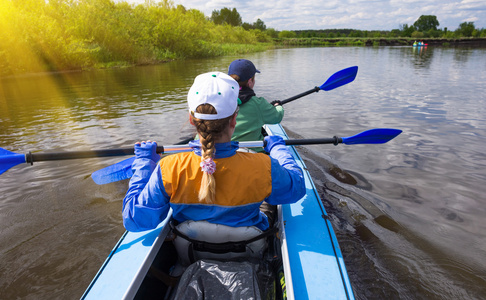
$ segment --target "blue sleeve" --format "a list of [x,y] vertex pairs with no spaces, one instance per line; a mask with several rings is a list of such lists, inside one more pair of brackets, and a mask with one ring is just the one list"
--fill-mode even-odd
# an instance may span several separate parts
[[136,158],[132,165],[133,175],[129,184],[129,188],[123,201],[123,221],[125,228],[129,231],[142,231],[152,229],[162,222],[168,214],[170,207],[169,203],[170,199],[165,190],[163,185],[162,176],[159,164],[150,159],[142,158]]
[[294,203],[300,199],[306,194],[305,181],[302,170],[295,161],[287,146],[278,144],[273,146],[270,152],[271,161],[272,193],[266,200],[268,203],[273,205]]

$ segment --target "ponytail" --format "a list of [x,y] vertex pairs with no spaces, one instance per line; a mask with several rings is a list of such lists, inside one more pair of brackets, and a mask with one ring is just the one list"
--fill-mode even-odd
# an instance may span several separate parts
[[239,76],[235,74],[230,74],[232,75],[228,75],[237,81],[241,89],[241,87],[246,87],[248,85],[248,81],[252,78],[254,77],[254,76],[249,79],[248,79],[244,81],[240,81],[240,76]]

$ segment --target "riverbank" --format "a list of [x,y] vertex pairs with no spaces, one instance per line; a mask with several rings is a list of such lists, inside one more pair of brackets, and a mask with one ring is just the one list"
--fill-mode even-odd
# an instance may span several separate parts
[[[288,38],[286,39],[274,39],[275,45],[280,47],[293,46],[373,46],[411,46],[416,39],[410,38]],[[486,38],[461,38],[457,39],[435,38],[429,39],[420,39],[425,43],[431,46],[458,47],[486,47]]]
[[[73,65],[66,67],[43,64],[34,68],[23,68],[14,72],[10,68],[1,68],[3,62],[5,65],[5,61],[0,61],[0,79],[14,78],[35,76],[45,74],[75,72],[86,71],[96,69],[105,69],[124,68],[147,65],[157,65],[176,60],[183,60],[187,58],[183,56],[179,57],[175,56],[173,57],[158,59],[157,57],[147,58],[140,60],[133,61],[121,60],[110,61],[106,62],[102,61],[94,61],[90,64],[78,65]],[[268,42],[257,42],[249,44],[228,43],[222,44],[213,44],[213,49],[205,58],[232,55],[239,55],[244,56],[250,53],[262,52],[271,49],[275,48],[274,43]]]
[[[210,57],[241,54],[246,55],[250,53],[259,52],[274,48],[296,47],[335,47],[358,46],[411,46],[415,40],[411,38],[276,38],[271,42],[258,42],[250,44],[243,44],[229,43],[218,45],[213,45],[217,51],[212,51]],[[120,60],[109,62],[97,62],[89,65],[79,66],[71,66],[68,68],[51,68],[47,67],[43,70],[36,68],[32,70],[24,69],[15,73],[8,72],[8,68],[0,70],[0,78],[4,79],[9,77],[30,76],[38,74],[81,71],[93,69],[122,68],[140,65],[155,65],[171,61],[184,59],[184,57],[160,59],[145,59],[141,61],[132,62]],[[460,38],[456,39],[436,38],[431,39],[422,39],[422,41],[430,46],[439,47],[459,47],[486,48],[486,38]]]

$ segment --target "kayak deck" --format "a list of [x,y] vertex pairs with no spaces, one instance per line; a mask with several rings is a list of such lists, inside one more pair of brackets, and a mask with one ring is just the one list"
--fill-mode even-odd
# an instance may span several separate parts
[[[290,147],[293,156],[304,171],[305,181],[307,191],[305,196],[294,204],[282,205],[282,215],[284,220],[290,267],[292,276],[292,282],[295,299],[319,299],[324,297],[328,299],[355,299],[349,280],[340,248],[336,237],[323,205],[308,171],[303,161],[294,147]],[[266,127],[270,135],[278,135],[287,140],[288,136],[280,125],[271,125]]]
[[166,226],[171,217],[171,210],[168,216],[156,229],[140,232],[132,232],[126,231],[112,251],[83,295],[80,299],[133,299],[137,292],[140,285],[148,271],[153,261],[161,247],[169,231],[169,226]]
[[[279,206],[279,219],[283,227],[280,232],[281,251],[284,268],[287,299],[355,299],[337,239],[317,191],[304,163],[294,147],[290,147],[292,154],[304,172],[307,193],[303,198],[293,204]],[[171,216],[171,211],[168,217],[155,229],[142,232],[126,232],[112,251],[82,297],[81,299],[133,299],[162,245],[169,230],[168,222]],[[266,125],[266,129],[269,135],[278,135],[287,140],[287,136],[280,124],[275,125]]]

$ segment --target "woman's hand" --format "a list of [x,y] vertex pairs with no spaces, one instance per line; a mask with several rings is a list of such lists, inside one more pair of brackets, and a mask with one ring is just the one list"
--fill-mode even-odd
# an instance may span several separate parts
[[157,145],[158,144],[154,141],[149,140],[135,143],[134,147],[136,158],[143,158],[150,159],[155,162],[156,162],[160,159],[160,155],[156,153]]
[[270,153],[272,149],[275,145],[286,145],[284,139],[280,136],[266,136],[264,139],[264,150],[268,153]]

